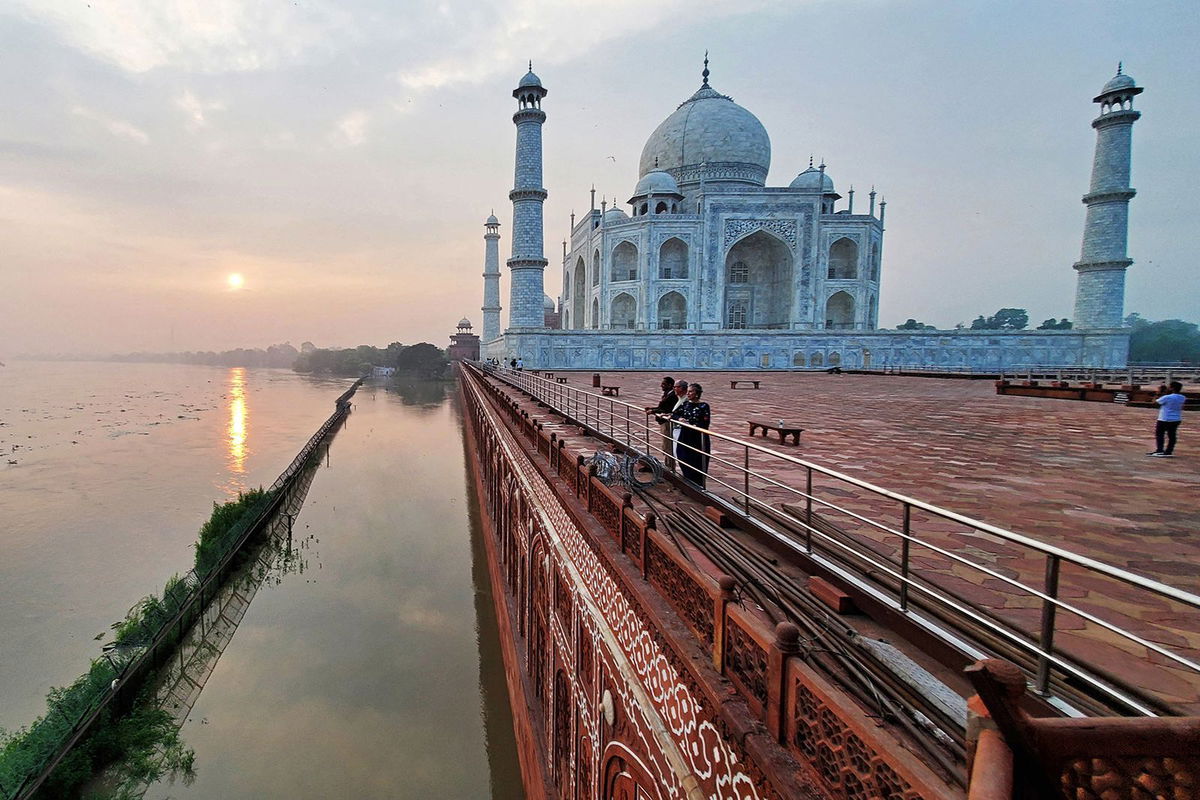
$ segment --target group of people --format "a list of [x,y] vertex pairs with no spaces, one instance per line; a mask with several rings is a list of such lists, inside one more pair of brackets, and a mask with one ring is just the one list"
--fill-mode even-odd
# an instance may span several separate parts
[[663,393],[658,405],[645,408],[646,413],[654,415],[662,430],[662,449],[666,456],[665,462],[668,469],[674,469],[677,463],[684,479],[701,488],[705,486],[711,442],[707,431],[711,422],[711,410],[708,403],[702,401],[703,387],[698,383],[678,380],[666,375],[662,380],[660,387]]

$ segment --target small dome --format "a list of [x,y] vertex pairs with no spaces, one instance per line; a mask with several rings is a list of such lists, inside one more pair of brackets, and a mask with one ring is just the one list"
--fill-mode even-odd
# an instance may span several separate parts
[[459,321],[457,326],[459,329],[468,328],[472,328],[472,323],[465,317]]
[[500,225],[499,221],[493,212],[487,219],[485,225]]
[[680,195],[679,189],[674,177],[665,171],[658,170],[648,173],[637,182],[633,197],[642,197],[652,193],[658,195]]
[[828,173],[823,174],[819,169],[811,166],[802,172],[790,183],[789,188],[800,189],[819,191],[826,194],[835,193],[834,183]]
[[614,205],[604,213],[604,220],[606,223],[621,222],[626,220],[630,217],[622,210]]
[[536,87],[542,88],[542,84],[538,76],[530,70],[522,77],[519,83],[519,88]]
[[1119,73],[1111,79],[1104,85],[1101,94],[1133,88],[1136,86],[1136,82],[1128,75]]
[[544,295],[544,301],[543,303],[545,311],[553,312],[556,307],[555,301],[548,295]]

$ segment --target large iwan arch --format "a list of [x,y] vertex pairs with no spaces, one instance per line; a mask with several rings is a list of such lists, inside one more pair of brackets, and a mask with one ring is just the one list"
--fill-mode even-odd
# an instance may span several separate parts
[[738,241],[728,252],[725,261],[725,284],[724,324],[730,328],[786,328],[790,325],[793,278],[793,260],[790,250],[783,241],[764,231],[758,231]]

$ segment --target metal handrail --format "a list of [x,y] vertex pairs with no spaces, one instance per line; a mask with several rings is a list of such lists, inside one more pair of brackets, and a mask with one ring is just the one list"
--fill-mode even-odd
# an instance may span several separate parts
[[[1200,610],[1200,596],[1042,541],[934,505],[790,455],[741,439],[675,421],[675,425],[704,433],[727,448],[740,451],[741,463],[725,454],[710,454],[707,477],[734,494],[733,504],[761,524],[772,525],[751,513],[754,508],[771,509],[773,516],[783,514],[805,533],[804,552],[814,556],[813,539],[845,550],[846,545],[811,525],[813,509],[835,512],[876,531],[899,539],[901,554],[898,571],[868,550],[852,549],[854,555],[899,583],[898,598],[873,575],[859,574],[852,576],[860,585],[905,614],[913,614],[909,596],[910,589],[965,618],[963,624],[975,631],[981,625],[1036,660],[1035,689],[1050,697],[1051,670],[1055,668],[1090,685],[1119,706],[1139,714],[1157,715],[1152,705],[1108,684],[1112,681],[1073,661],[1054,646],[1057,612],[1064,611],[1149,650],[1200,675],[1200,664],[1058,598],[1058,580],[1065,563]],[[597,433],[633,449],[666,455],[656,444],[659,429],[648,421],[645,409],[609,396],[561,384],[529,372],[480,364],[476,365]],[[1028,594],[1041,602],[1042,625],[1035,637],[1008,623],[981,620],[938,586],[937,581],[913,568],[911,549],[914,545]],[[1041,589],[922,537],[912,530],[913,511],[953,523],[1037,553],[1045,559],[1045,578]],[[814,474],[860,489],[869,497],[882,498],[900,505],[904,523],[897,527],[813,494]],[[752,457],[792,465],[806,471],[806,490],[788,485],[750,467]],[[776,509],[761,495],[764,487],[792,494],[806,504],[806,520]],[[733,482],[712,473],[714,463],[734,472]]]

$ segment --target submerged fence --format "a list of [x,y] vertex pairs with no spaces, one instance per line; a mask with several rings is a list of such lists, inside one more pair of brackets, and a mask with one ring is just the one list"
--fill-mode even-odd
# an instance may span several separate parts
[[59,734],[50,740],[31,743],[38,748],[33,768],[23,770],[11,787],[0,780],[0,799],[21,800],[34,797],[65,757],[94,730],[107,713],[117,716],[130,710],[147,678],[163,665],[233,570],[244,547],[285,505],[288,493],[318,451],[343,422],[350,411],[350,400],[363,382],[361,378],[335,400],[335,411],[318,429],[255,504],[244,512],[222,537],[219,557],[207,568],[192,570],[167,584],[160,602],[136,605],[130,613],[138,616],[124,624],[118,642],[104,647],[104,658],[93,663],[92,669],[51,706],[39,724],[49,725]]
[[[1066,715],[1098,714],[1169,715],[1179,710],[1135,680],[1137,662],[1148,661],[1168,667],[1200,695],[1200,664],[1170,625],[1170,619],[1200,619],[1200,596],[1101,562],[1093,558],[979,521],[748,441],[705,430],[712,442],[706,471],[708,500],[742,515],[781,546],[810,559],[960,655],[964,663],[997,655],[1023,667],[1035,690]],[[594,435],[630,451],[665,457],[662,433],[643,408],[524,371],[476,365],[487,373],[519,389]],[[1124,597],[1163,609],[1137,631],[1097,598]],[[1097,648],[1105,648],[1111,659],[1094,658]],[[1091,600],[1079,593],[1082,586],[1094,595]]]

